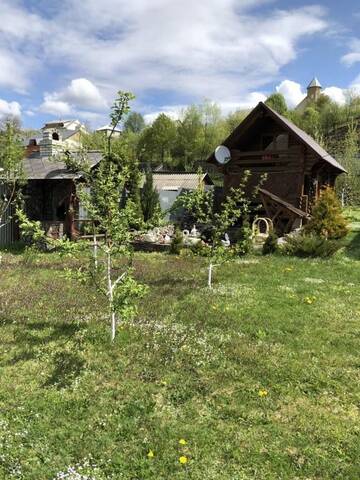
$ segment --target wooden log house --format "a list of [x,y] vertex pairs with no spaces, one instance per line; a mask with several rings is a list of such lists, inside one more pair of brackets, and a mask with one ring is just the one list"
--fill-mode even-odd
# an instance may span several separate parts
[[278,234],[284,234],[299,226],[308,219],[311,212],[311,206],[318,197],[322,188],[326,185],[334,186],[335,181],[337,176],[345,172],[344,168],[311,137],[290,121],[276,112],[261,101],[222,144],[230,149],[231,160],[224,165],[219,165],[216,161],[214,152],[209,158],[208,162],[215,164],[224,177],[224,193],[229,192],[230,188],[238,186],[245,170],[249,170],[251,175],[248,187],[249,191],[259,184],[262,175],[266,173],[266,179],[259,191],[259,200],[262,204],[265,215],[273,220],[274,226]]

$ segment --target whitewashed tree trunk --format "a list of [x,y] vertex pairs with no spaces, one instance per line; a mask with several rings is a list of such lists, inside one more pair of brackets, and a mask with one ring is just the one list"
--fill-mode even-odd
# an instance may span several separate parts
[[210,262],[208,270],[208,286],[211,290],[212,286],[212,276],[213,264]]
[[93,235],[93,246],[94,264],[95,270],[97,270],[98,266],[98,250],[97,237],[95,233]]
[[116,330],[116,315],[114,310],[113,299],[113,286],[111,276],[111,253],[109,247],[107,250],[107,280],[108,292],[109,306],[111,314],[111,340],[112,342],[115,338]]

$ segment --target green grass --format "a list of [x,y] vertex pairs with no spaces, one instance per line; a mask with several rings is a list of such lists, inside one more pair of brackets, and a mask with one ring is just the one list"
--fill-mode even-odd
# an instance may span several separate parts
[[[354,233],[349,239],[347,251],[330,260],[305,260],[276,256],[250,256],[215,269],[213,292],[206,289],[206,266],[203,260],[156,254],[137,254],[136,261],[138,275],[150,288],[136,320],[120,327],[114,345],[109,342],[110,333],[102,298],[91,288],[64,277],[62,270],[72,262],[54,254],[30,256],[5,252],[0,268],[0,321],[1,343],[0,372],[0,479],[49,480],[72,465],[91,459],[91,478],[142,480],[349,479],[360,479],[359,403],[360,234]],[[180,455],[189,458],[185,465],[179,464]],[[179,439],[186,439],[187,445],[179,445]],[[154,458],[147,458],[150,450],[154,452]]]

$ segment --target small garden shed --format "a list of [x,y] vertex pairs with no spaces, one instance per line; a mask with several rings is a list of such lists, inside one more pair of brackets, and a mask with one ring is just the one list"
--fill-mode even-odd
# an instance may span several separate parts
[[[153,175],[153,183],[156,190],[158,191],[160,204],[162,211],[167,212],[173,205],[177,197],[182,193],[186,191],[196,190],[201,184],[205,189],[210,188],[214,185],[210,177],[207,173],[203,173],[200,175],[197,173],[173,172],[155,172]],[[167,216],[172,219],[173,214],[167,213]]]

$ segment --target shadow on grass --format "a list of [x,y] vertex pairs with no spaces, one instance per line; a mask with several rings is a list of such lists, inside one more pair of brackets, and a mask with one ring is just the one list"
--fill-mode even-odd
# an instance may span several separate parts
[[158,293],[161,292],[162,297],[169,296],[174,296],[178,299],[182,299],[193,292],[197,288],[199,287],[199,282],[193,278],[185,278],[175,277],[169,274],[170,275],[165,275],[161,278],[149,279],[146,280],[146,285],[150,287],[150,289],[155,289]]
[[85,365],[85,361],[76,353],[65,351],[55,353],[53,360],[54,368],[49,376],[42,386],[45,387],[54,387],[58,389],[69,387],[80,375]]
[[[51,325],[46,322],[34,322],[32,323],[24,323],[18,331],[14,335],[14,339],[13,343],[17,346],[22,345],[26,346],[22,350],[13,357],[5,362],[0,362],[4,365],[11,366],[23,361],[30,361],[39,358],[39,348],[51,342],[55,342],[61,340],[66,341],[72,339],[77,332],[83,328],[81,325],[70,323],[63,323],[56,325]],[[51,327],[51,333],[47,335],[36,335],[36,333],[49,328]]]
[[360,231],[351,232],[347,240],[347,243],[345,251],[345,255],[351,259],[360,260]]

